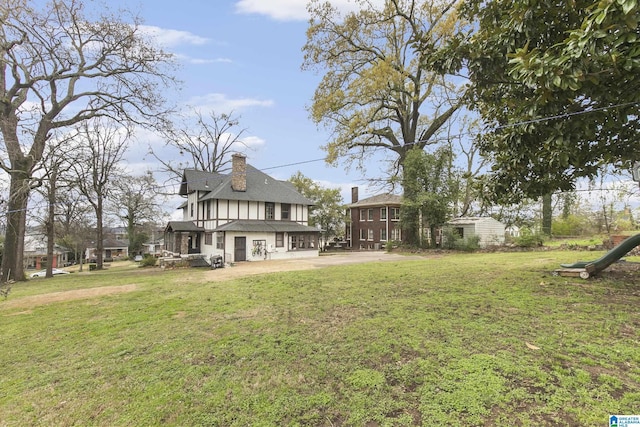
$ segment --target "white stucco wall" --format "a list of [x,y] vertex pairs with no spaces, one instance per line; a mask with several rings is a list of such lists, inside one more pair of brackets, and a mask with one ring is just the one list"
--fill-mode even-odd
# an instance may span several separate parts
[[[275,233],[257,233],[235,232],[226,232],[224,239],[225,250],[216,249],[216,233],[213,234],[212,245],[202,244],[202,252],[205,256],[207,260],[213,255],[223,256],[225,262],[236,262],[235,255],[235,237],[245,237],[246,241],[246,261],[255,261],[300,258],[314,257],[319,256],[319,252],[317,248],[311,249],[306,249],[288,250],[289,244],[289,233],[284,233],[284,247],[276,247]],[[262,250],[254,249],[254,241],[263,241],[264,243]]]

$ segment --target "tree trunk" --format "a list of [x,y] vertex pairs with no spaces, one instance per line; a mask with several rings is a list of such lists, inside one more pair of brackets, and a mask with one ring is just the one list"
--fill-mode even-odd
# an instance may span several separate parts
[[542,201],[542,233],[546,236],[551,236],[552,220],[552,196],[550,193],[543,196]]
[[101,197],[99,196],[97,201],[96,208],[96,218],[97,222],[96,233],[96,269],[99,270],[103,269],[103,252],[104,248],[103,235],[103,202]]
[[133,258],[137,249],[137,240],[136,225],[134,220],[135,214],[130,208],[126,216],[127,223],[127,236],[129,241],[128,250],[128,254],[130,258]]
[[30,184],[29,175],[26,171],[15,170],[10,173],[10,194],[7,206],[6,225],[7,225],[4,246],[4,253],[1,266],[2,274],[2,283],[9,280],[22,281],[26,280],[24,272],[24,243],[26,224],[26,214]]
[[48,261],[46,269],[46,278],[53,277],[52,270],[53,270],[54,250],[55,237],[54,234],[55,208],[57,172],[55,165],[50,175],[48,190],[47,194],[48,202],[48,209],[46,223],[47,247],[47,259]]

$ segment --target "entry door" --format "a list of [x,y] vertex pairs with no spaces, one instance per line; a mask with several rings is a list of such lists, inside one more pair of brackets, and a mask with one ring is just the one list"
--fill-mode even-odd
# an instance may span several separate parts
[[246,261],[246,237],[235,237],[234,242],[234,262]]

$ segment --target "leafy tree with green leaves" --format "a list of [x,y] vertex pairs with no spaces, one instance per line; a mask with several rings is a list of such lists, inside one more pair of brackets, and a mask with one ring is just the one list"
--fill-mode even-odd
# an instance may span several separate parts
[[638,22],[640,18],[637,0],[577,0],[557,2],[546,0],[529,1],[517,0],[474,0],[463,5],[462,15],[473,23],[466,37],[457,38],[448,53],[430,59],[445,70],[467,70],[471,82],[470,97],[472,104],[494,130],[483,136],[482,149],[495,163],[484,183],[485,192],[498,201],[512,201],[526,197],[538,197],[558,190],[565,191],[573,190],[577,178],[596,176],[604,164],[625,168],[640,157],[640,141],[637,137],[640,94],[640,42]]
[[[421,246],[425,244],[435,245],[436,227],[443,225],[450,216],[456,195],[456,180],[452,178],[448,166],[451,156],[451,152],[443,148],[433,153],[429,153],[417,148],[409,151],[406,158],[403,179],[404,195],[401,210],[401,224],[406,241],[411,246]],[[430,228],[431,242],[424,242],[421,231],[426,228]]]
[[312,226],[319,226],[321,230],[321,237],[325,246],[332,237],[343,237],[345,219],[345,210],[340,192],[340,189],[325,188],[311,179],[305,176],[299,171],[288,179],[302,195],[311,200],[315,205],[311,207],[309,225]]
[[[369,1],[355,0],[360,10],[343,15],[327,1],[312,0],[308,7],[311,16],[305,47],[303,69],[315,69],[325,72],[315,92],[310,110],[313,121],[327,127],[331,132],[332,138],[325,147],[328,162],[334,164],[339,161],[365,169],[367,160],[377,152],[389,153],[392,158],[392,177],[401,174],[407,153],[415,147],[422,149],[428,145],[437,143],[439,132],[461,106],[462,99],[458,89],[443,73],[432,72],[426,59],[445,44],[458,27],[457,15],[451,1],[386,0],[382,6],[373,6]],[[423,40],[418,47],[415,40]],[[420,49],[428,44],[429,50]]]

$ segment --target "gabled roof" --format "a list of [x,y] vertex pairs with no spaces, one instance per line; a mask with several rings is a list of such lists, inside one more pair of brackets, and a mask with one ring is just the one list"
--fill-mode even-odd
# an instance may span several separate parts
[[376,206],[397,205],[401,205],[403,200],[402,196],[386,193],[388,194],[383,194],[377,195],[367,198],[358,201],[358,202],[346,206],[348,207],[359,207]]
[[497,223],[503,225],[500,221],[498,221],[491,217],[458,217],[448,221],[447,224],[454,225],[470,225],[484,222],[488,222]]
[[220,185],[230,174],[215,173],[193,169],[184,169],[183,176],[179,192],[180,195],[186,195],[194,191],[210,191]]
[[250,232],[317,232],[321,231],[314,227],[304,225],[293,221],[258,220],[235,220],[217,228],[213,231],[227,231]]
[[165,231],[170,232],[174,231],[175,232],[195,232],[204,231],[204,228],[197,226],[193,221],[170,221],[165,228]]
[[306,205],[313,205],[313,202],[300,194],[290,182],[277,180],[250,165],[246,165],[246,191],[234,191],[231,186],[231,173],[227,174],[212,173],[188,169],[184,171],[183,180],[180,189],[180,195],[186,195],[194,191],[203,191],[207,193],[200,197],[200,201],[213,199],[228,200],[275,202]]
[[[40,233],[36,234],[29,234],[25,235],[24,242],[24,253],[31,253],[42,254],[46,255],[47,251],[47,235]],[[54,243],[54,253],[58,254],[59,253],[70,252],[69,250],[59,245]]]
[[122,239],[120,240],[108,237],[107,237],[103,239],[103,248],[105,249],[120,248],[128,248],[129,244],[129,240],[127,239]]

